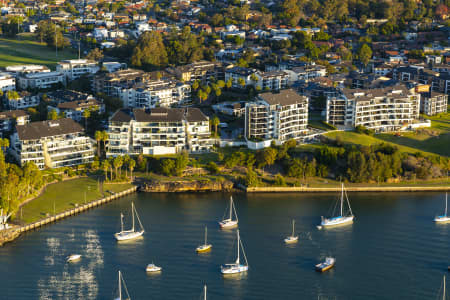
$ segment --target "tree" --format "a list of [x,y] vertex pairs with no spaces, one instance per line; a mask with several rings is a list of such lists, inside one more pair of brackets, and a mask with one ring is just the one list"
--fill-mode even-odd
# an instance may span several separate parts
[[103,143],[103,148],[106,153],[106,143],[108,140],[109,136],[107,131],[102,131],[101,134],[101,139]]
[[247,187],[254,187],[259,185],[260,183],[260,181],[255,171],[252,170],[252,168],[249,168],[247,171],[246,177],[245,179],[245,183]]
[[[102,161],[101,167],[104,171],[105,176],[105,180],[108,181],[108,169],[110,169],[110,164],[108,160],[103,160],[105,161]],[[112,181],[112,178],[111,179]]]
[[302,13],[299,6],[298,7],[297,1],[293,0],[284,0],[281,6],[281,10],[282,12],[280,15],[280,19],[284,21],[287,25],[293,26],[297,26],[298,23],[300,19]]
[[118,156],[114,158],[113,163],[115,171],[115,175],[116,179],[120,177],[119,176],[118,172],[122,166],[123,164],[123,158],[120,156]]
[[263,165],[272,165],[275,161],[277,156],[277,152],[274,148],[270,147],[263,149]]
[[102,140],[103,136],[101,131],[96,131],[94,136],[96,141],[97,141],[97,155],[100,159],[101,154],[100,149],[100,143]]
[[216,135],[218,135],[218,126],[220,123],[220,119],[216,116],[215,116],[211,119],[211,123],[213,127],[214,125],[215,130],[214,130]]
[[136,165],[136,161],[133,159],[131,159],[128,164],[128,168],[129,166],[131,180],[133,180],[133,171]]
[[226,85],[227,89],[230,89],[232,87],[233,81],[230,77],[228,81],[227,79]]
[[370,47],[366,44],[363,44],[359,50],[358,52],[358,56],[361,62],[362,62],[366,67],[369,62],[372,56],[372,51]]
[[96,48],[92,50],[87,54],[86,59],[88,59],[96,61],[101,61],[103,59],[104,55],[103,56],[103,51],[98,48]]
[[132,65],[139,67],[143,67],[144,69],[149,70],[159,69],[165,67],[168,63],[168,57],[164,43],[162,37],[160,33],[156,31],[152,31],[148,32],[144,32],[139,38],[136,46],[134,50],[132,55],[131,60]]
[[50,120],[57,120],[58,118],[58,114],[56,110],[54,109],[53,109],[49,111],[48,114],[47,119]]
[[244,79],[243,78],[239,78],[238,81],[239,85],[243,88],[244,88],[246,83]]
[[91,116],[91,112],[89,108],[86,108],[83,112],[82,114],[85,121],[85,131],[87,131],[87,121],[90,116]]

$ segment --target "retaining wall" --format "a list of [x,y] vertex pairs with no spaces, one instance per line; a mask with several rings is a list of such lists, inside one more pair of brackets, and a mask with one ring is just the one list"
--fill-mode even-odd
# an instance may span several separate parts
[[[419,186],[415,187],[411,186],[397,187],[391,187],[378,186],[374,187],[345,187],[346,191],[351,192],[410,192],[433,191],[450,191],[450,186],[421,187]],[[244,190],[249,193],[262,192],[267,192],[265,193],[274,192],[341,192],[341,187],[329,188],[321,188],[299,187],[248,187]]]

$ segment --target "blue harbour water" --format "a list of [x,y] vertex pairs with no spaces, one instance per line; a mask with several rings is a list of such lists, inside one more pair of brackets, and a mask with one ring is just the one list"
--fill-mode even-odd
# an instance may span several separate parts
[[[220,264],[234,262],[236,251],[236,230],[220,230],[216,221],[221,219],[228,204],[230,194],[215,193],[193,194],[153,194],[141,193],[128,196],[101,207],[23,235],[17,240],[0,248],[0,299],[113,299],[117,291],[117,270],[121,270],[132,299],[200,299],[204,283],[208,285],[208,299],[436,299],[442,284],[442,279],[450,262],[450,225],[438,225],[432,221],[434,216],[443,211],[445,194],[441,193],[350,193],[349,197],[356,217],[353,225],[331,229],[316,229],[322,215],[326,215],[338,195],[330,194],[233,194],[239,218],[239,228],[250,268],[246,275],[224,278],[220,273]],[[120,229],[120,211],[129,212],[131,200],[135,203],[146,231],[143,238],[132,242],[117,243],[112,235]],[[323,274],[314,271],[314,265],[330,254],[337,259],[335,268]],[[203,242],[204,225],[208,226],[208,241],[213,245],[212,252],[199,255],[194,249]],[[294,217],[300,238],[298,244],[286,246],[282,240],[291,233],[291,221]],[[145,266],[153,261],[164,269],[160,274],[146,275]],[[73,253],[83,254],[78,263],[67,264],[64,258]]]

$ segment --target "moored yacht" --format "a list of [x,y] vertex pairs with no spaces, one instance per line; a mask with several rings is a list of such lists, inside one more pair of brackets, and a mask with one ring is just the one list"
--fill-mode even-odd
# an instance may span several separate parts
[[[353,222],[354,218],[348,198],[347,194],[344,189],[344,185],[342,183],[341,196],[339,201],[340,203],[340,210],[338,215],[330,218],[325,218],[322,216],[321,224],[319,224],[323,227],[330,227],[334,226],[350,224]],[[344,210],[344,198],[346,199],[346,203],[348,207],[348,211],[346,213]],[[334,212],[333,215],[335,214]]]
[[[121,231],[117,233],[114,234],[115,238],[119,241],[130,240],[137,238],[143,235],[144,231],[144,229],[140,220],[137,212],[133,202],[132,201],[131,207],[132,205],[132,228],[129,230],[124,230],[123,221],[123,215],[121,212]],[[135,215],[137,219],[140,228],[139,230],[135,230]]]
[[131,300],[131,298],[126,287],[126,285],[121,273],[120,269],[118,272],[119,275],[117,276],[119,277],[118,282],[118,292],[119,294],[117,298],[114,299],[117,300]]
[[205,225],[205,237],[204,244],[200,245],[196,248],[196,251],[197,253],[201,253],[206,252],[211,250],[212,246],[212,245],[207,243],[207,228]]
[[77,261],[81,259],[81,255],[79,254],[73,254],[67,257],[67,262],[73,262]]
[[298,235],[295,235],[295,220],[292,220],[292,235],[285,238],[284,241],[286,244],[290,244],[298,242]]
[[[230,200],[229,217],[225,219],[225,216],[219,223],[219,224],[222,229],[233,228],[237,226],[238,224],[238,219],[234,204],[232,197],[231,195]],[[233,214],[234,212],[235,219],[233,219]]]
[[[240,239],[239,230],[237,230],[237,258],[235,262],[230,264],[225,264],[221,266],[221,273],[225,275],[234,274],[240,273],[248,271],[248,264],[244,250],[242,243]],[[241,265],[240,258],[240,249],[242,246],[242,251],[245,263]]]
[[154,263],[150,263],[152,264],[147,265],[146,272],[152,273],[157,272],[163,271],[162,270],[162,268],[158,266],[157,267]]
[[447,194],[446,192],[445,203],[445,207],[444,214],[439,216],[437,216],[434,218],[434,222],[443,223],[450,222],[450,218],[447,214]]

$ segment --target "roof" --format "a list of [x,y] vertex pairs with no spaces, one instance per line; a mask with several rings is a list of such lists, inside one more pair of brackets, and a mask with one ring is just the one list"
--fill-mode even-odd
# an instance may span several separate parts
[[33,140],[40,139],[46,137],[75,133],[83,132],[84,130],[81,125],[69,118],[64,118],[57,120],[52,120],[37,122],[33,122],[28,124],[22,125],[17,125],[16,128],[20,140]]
[[407,89],[405,85],[397,84],[397,85],[385,87],[386,88],[364,89],[353,89],[343,88],[343,93],[347,99],[354,99],[358,101],[368,101],[375,98],[387,97],[392,98],[401,99],[405,99],[410,93],[408,89]]
[[285,89],[287,90],[282,90],[278,93],[271,93],[273,92],[263,93],[258,96],[265,101],[270,105],[278,105],[276,104],[285,105],[289,105],[299,103],[306,101],[307,97],[300,95],[297,93],[292,89]]
[[155,108],[150,111],[143,109],[134,109],[133,111],[136,122],[181,122],[183,119],[183,109],[173,109],[165,108],[159,107],[161,108]]
[[3,120],[8,119],[21,117],[29,115],[23,110],[12,110],[10,111],[6,111],[0,112],[0,120]]
[[95,99],[91,99],[87,100],[81,100],[66,102],[61,103],[56,106],[60,109],[71,109],[73,110],[79,108],[88,108],[92,106],[99,106],[101,103]]
[[132,113],[130,109],[121,109],[117,111],[116,111],[111,118],[110,121],[117,122],[130,122],[132,119]]

